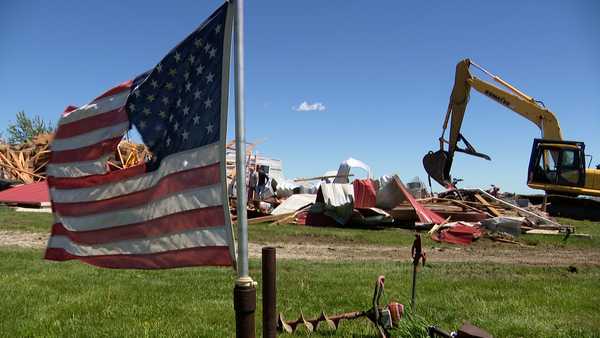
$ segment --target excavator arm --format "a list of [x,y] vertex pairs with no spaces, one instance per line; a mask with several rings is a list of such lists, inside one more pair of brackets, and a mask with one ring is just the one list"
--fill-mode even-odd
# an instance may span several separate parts
[[[456,67],[455,80],[443,126],[442,134],[439,139],[440,145],[440,151],[430,152],[423,158],[423,163],[428,175],[442,185],[448,187],[453,186],[450,172],[455,152],[457,151],[490,160],[489,156],[478,152],[474,148],[460,132],[472,88],[529,120],[540,128],[543,139],[562,141],[562,136],[560,127],[555,115],[544,107],[541,103],[526,95],[510,84],[467,59],[458,62]],[[488,75],[503,88],[473,76],[470,71],[470,66],[474,66]],[[448,140],[444,139],[447,128],[450,123],[450,128]],[[459,142],[463,143],[464,147],[459,147]]]

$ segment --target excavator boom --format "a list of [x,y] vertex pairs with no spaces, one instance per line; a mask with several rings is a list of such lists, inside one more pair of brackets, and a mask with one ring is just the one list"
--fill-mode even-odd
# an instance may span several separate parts
[[[450,173],[455,152],[462,152],[489,160],[489,156],[478,152],[460,132],[470,94],[472,88],[529,120],[540,128],[543,139],[562,141],[562,136],[559,124],[554,114],[541,104],[508,83],[468,59],[463,59],[456,66],[455,80],[443,125],[442,134],[439,139],[440,149],[435,152],[429,152],[423,159],[423,164],[429,176],[442,185],[447,187],[452,186],[452,179]],[[473,76],[470,71],[470,66],[474,66],[488,75],[503,88]],[[451,125],[447,141],[444,137],[449,123]],[[459,147],[459,142],[463,143],[464,147]]]

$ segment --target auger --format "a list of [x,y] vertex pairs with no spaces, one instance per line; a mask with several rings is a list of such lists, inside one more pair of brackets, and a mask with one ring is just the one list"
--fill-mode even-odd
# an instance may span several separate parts
[[278,330],[293,334],[297,329],[303,328],[310,332],[317,330],[321,326],[325,326],[332,330],[337,330],[342,320],[351,320],[364,317],[368,318],[375,326],[382,338],[390,337],[388,330],[397,326],[404,313],[404,305],[395,302],[391,302],[384,307],[380,307],[379,303],[384,291],[384,284],[385,278],[383,275],[378,277],[375,286],[372,301],[372,307],[364,311],[357,311],[328,316],[322,311],[319,317],[312,319],[306,319],[301,311],[300,317],[296,320],[286,321],[280,312],[277,325]]

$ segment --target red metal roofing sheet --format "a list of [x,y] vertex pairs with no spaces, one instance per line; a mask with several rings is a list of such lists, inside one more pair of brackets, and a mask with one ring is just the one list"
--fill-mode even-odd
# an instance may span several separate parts
[[25,184],[13,187],[0,192],[0,202],[9,203],[34,204],[39,204],[45,202],[50,202],[48,187],[46,181],[37,182],[29,184]]

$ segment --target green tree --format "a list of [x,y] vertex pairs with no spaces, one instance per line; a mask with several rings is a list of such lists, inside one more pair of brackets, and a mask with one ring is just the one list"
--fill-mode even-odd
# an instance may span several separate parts
[[36,136],[40,134],[53,132],[53,128],[38,116],[30,118],[26,115],[24,111],[21,111],[16,114],[16,123],[10,124],[7,129],[7,140],[9,144],[19,144],[31,140]]

